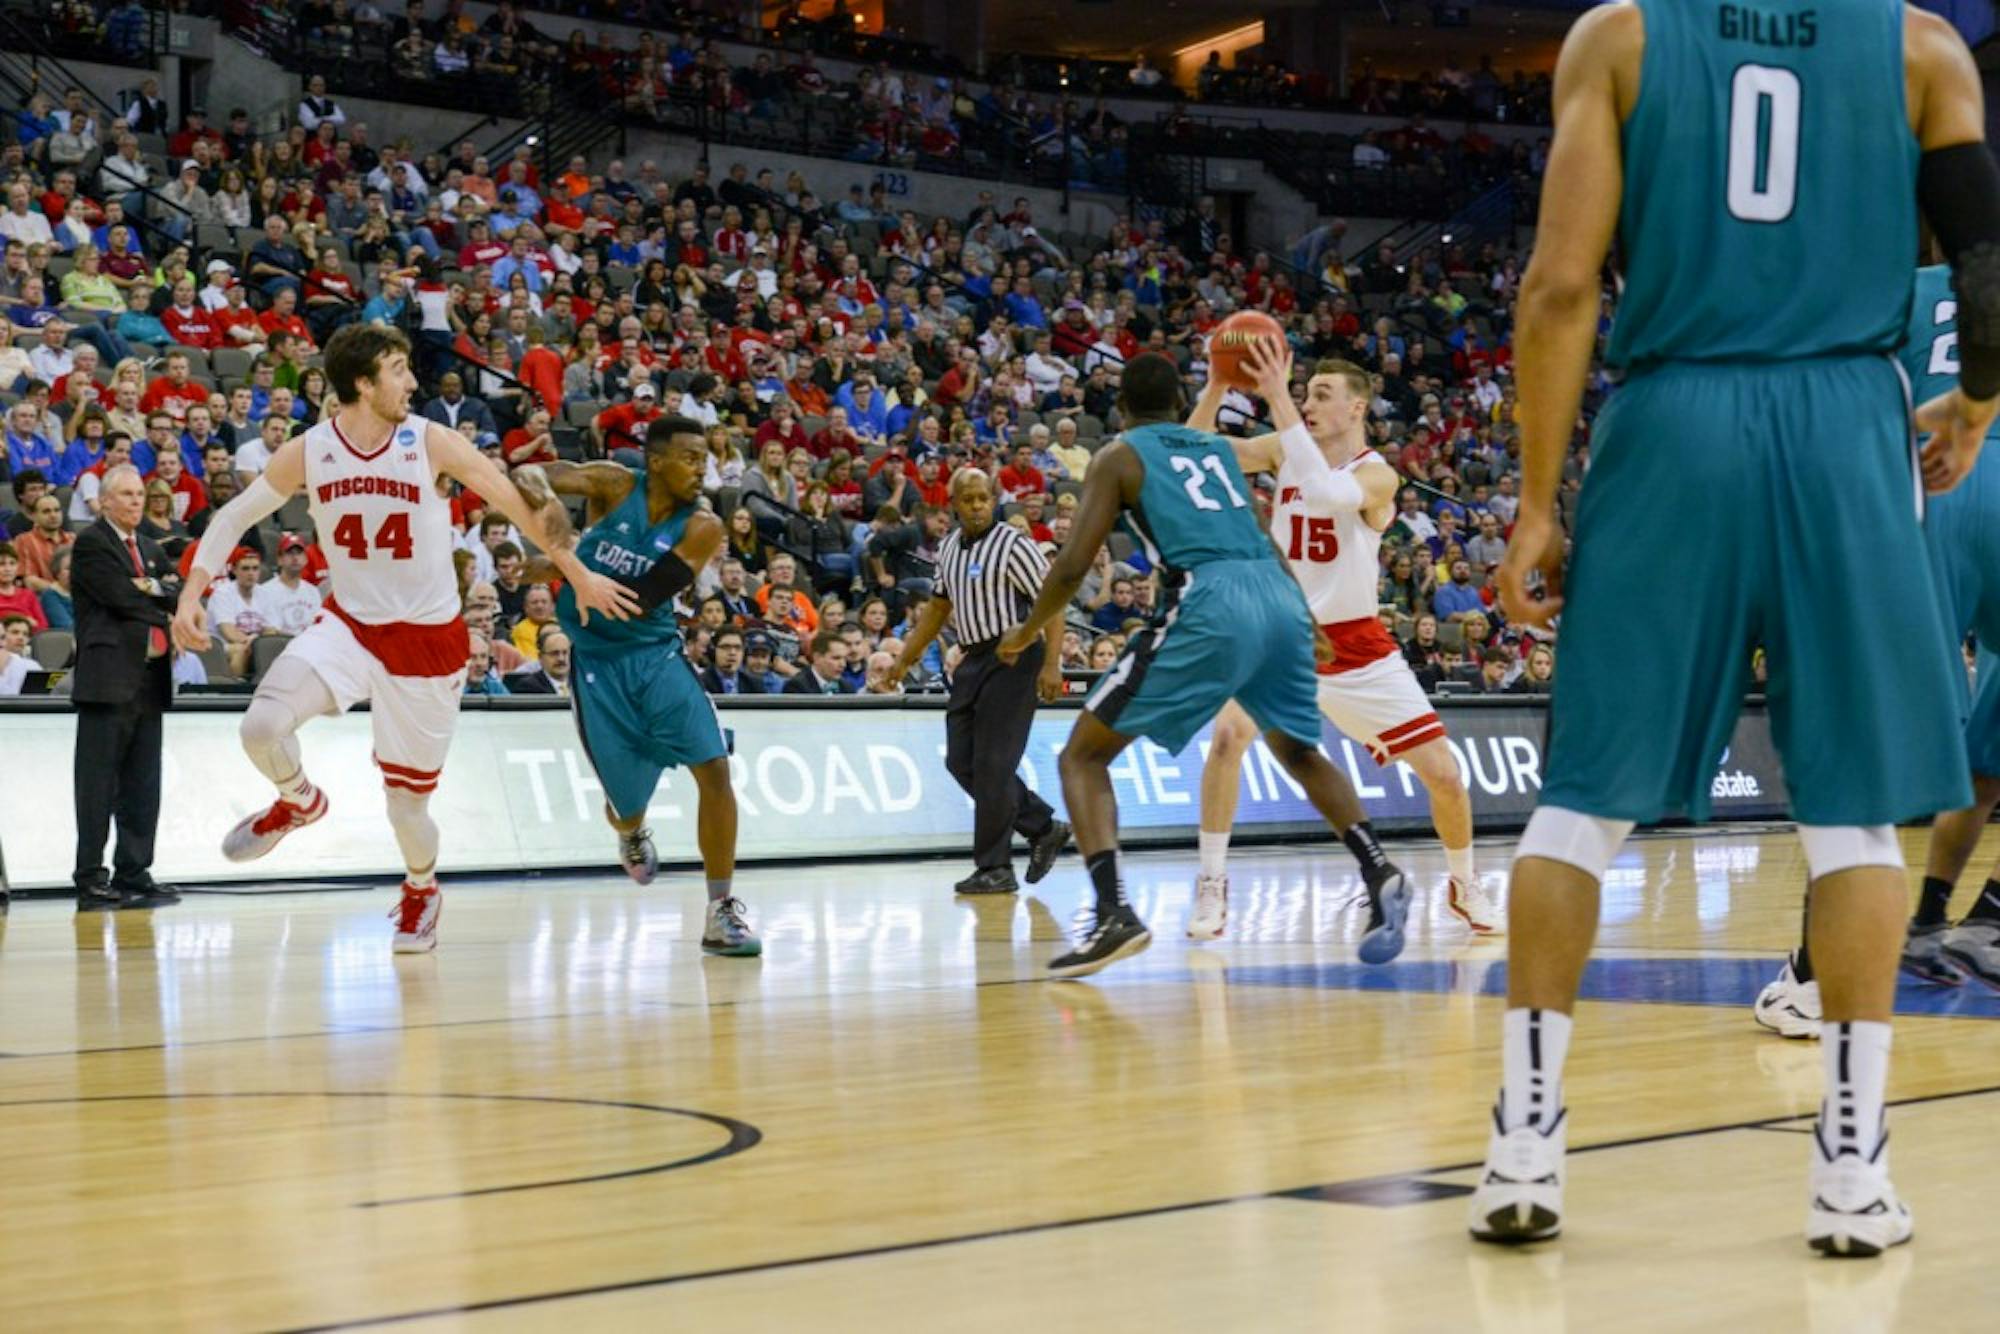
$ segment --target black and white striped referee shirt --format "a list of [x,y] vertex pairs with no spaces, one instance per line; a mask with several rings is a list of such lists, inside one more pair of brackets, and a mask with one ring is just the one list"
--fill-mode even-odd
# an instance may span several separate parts
[[983,645],[997,639],[1026,619],[1049,573],[1049,562],[1036,541],[1028,534],[998,519],[986,532],[968,543],[962,529],[949,534],[940,545],[936,565],[936,592],[950,602],[959,643],[968,646]]

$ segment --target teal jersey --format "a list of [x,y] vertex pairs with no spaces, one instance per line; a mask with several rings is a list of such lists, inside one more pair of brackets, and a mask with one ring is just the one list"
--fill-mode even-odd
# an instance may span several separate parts
[[[1956,302],[1951,286],[1951,271],[1948,265],[1936,265],[1917,269],[1907,327],[1899,358],[1911,384],[1913,403],[1920,405],[1956,387],[1960,370],[1957,335],[1955,326]],[[2000,439],[2000,422],[1996,422],[1988,437],[1989,441]]]
[[1275,552],[1258,522],[1250,501],[1251,492],[1228,441],[1222,437],[1171,423],[1155,423],[1124,431],[1121,437],[1139,459],[1145,471],[1138,502],[1125,519],[1154,565],[1170,575],[1212,562],[1275,560]]
[[[625,501],[583,532],[576,548],[579,559],[587,569],[613,579],[630,580],[650,570],[659,557],[678,544],[695,507],[691,505],[674,511],[656,525],[649,517],[646,473],[634,469],[635,484]],[[581,624],[573,590],[566,584],[557,598],[557,617],[578,651],[616,654],[649,647],[679,647],[681,636],[672,604],[661,606],[649,614],[620,621],[594,613],[587,626]]]
[[1920,151],[1908,124],[1902,42],[1903,6],[1890,0],[1803,0],[1754,5],[1697,0],[1637,0],[1644,22],[1644,53],[1638,99],[1623,129],[1624,189],[1619,227],[1625,284],[1606,359],[1614,366],[1641,370],[1665,362],[1750,363],[1893,352],[1902,338],[1909,295],[1908,258],[1917,247],[1916,176]]

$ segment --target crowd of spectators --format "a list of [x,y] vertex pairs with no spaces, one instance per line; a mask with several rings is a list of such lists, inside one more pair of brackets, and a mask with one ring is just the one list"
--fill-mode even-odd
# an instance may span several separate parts
[[[893,690],[875,667],[924,609],[936,545],[951,528],[946,481],[966,465],[992,473],[1008,520],[1050,545],[1063,541],[1092,455],[1115,431],[1119,369],[1143,349],[1171,356],[1198,385],[1209,331],[1229,312],[1257,308],[1280,320],[1298,353],[1299,386],[1316,358],[1352,359],[1374,376],[1371,441],[1412,481],[1384,545],[1380,603],[1426,683],[1444,689],[1545,688],[1553,655],[1503,622],[1491,583],[1517,503],[1510,315],[1523,258],[1500,245],[1349,255],[1338,220],[1296,241],[1288,260],[1232,238],[1207,199],[1178,224],[1122,218],[1096,237],[1044,232],[1028,202],[969,184],[963,213],[921,217],[827,164],[780,179],[739,165],[672,178],[650,162],[574,160],[546,176],[526,150],[494,164],[467,141],[446,157],[380,144],[317,82],[282,134],[254,134],[244,113],[110,126],[80,159],[60,150],[96,120],[81,95],[23,109],[1,159],[0,378],[11,505],[0,517],[20,570],[0,588],[31,595],[30,630],[61,624],[62,538],[95,515],[97,479],[128,458],[147,476],[153,534],[180,555],[277,446],[330,408],[317,348],[346,321],[405,327],[419,348],[425,415],[463,430],[505,466],[602,455],[629,460],[654,417],[692,416],[709,430],[709,503],[729,522],[730,542],[687,602],[688,654],[718,692]],[[476,693],[565,693],[569,645],[552,622],[547,590],[521,583],[521,542],[474,497],[460,494],[461,582],[475,632]],[[300,506],[244,539],[220,658],[187,668],[217,678],[253,675],[324,573]],[[1143,553],[1121,535],[1096,555],[1063,644],[1066,669],[1101,671],[1162,600]],[[1567,504],[1588,462],[1587,413],[1564,479]],[[953,664],[946,642],[909,684],[939,685]],[[1258,405],[1235,396],[1223,422],[1247,430]],[[164,133],[165,155],[141,152],[138,133]]]

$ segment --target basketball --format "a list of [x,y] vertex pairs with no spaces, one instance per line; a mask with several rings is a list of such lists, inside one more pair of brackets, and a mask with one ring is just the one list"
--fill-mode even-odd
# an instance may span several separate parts
[[1210,375],[1228,387],[1249,392],[1255,387],[1243,367],[1243,360],[1261,338],[1283,339],[1283,329],[1270,315],[1255,311],[1244,311],[1229,316],[1218,325],[1210,336],[1208,347]]

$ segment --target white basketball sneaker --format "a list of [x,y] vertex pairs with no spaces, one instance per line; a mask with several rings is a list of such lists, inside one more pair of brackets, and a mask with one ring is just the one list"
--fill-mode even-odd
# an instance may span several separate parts
[[1827,1147],[1823,1124],[1816,1123],[1812,1139],[1806,1238],[1812,1248],[1830,1256],[1870,1257],[1911,1240],[1914,1220],[1909,1209],[1897,1196],[1888,1175],[1886,1130],[1868,1157],[1850,1149],[1834,1155]]
[[263,857],[290,833],[320,820],[328,812],[329,804],[324,791],[314,788],[301,805],[280,797],[264,810],[244,818],[225,835],[222,846],[223,856],[233,862],[244,862]]
[[1223,935],[1227,916],[1228,875],[1200,874],[1197,879],[1195,901],[1189,920],[1186,934],[1190,940],[1209,941],[1220,939]]
[[1468,883],[1453,875],[1449,878],[1447,906],[1476,936],[1495,936],[1504,934],[1504,916],[1482,884],[1475,880]]
[[1493,1130],[1481,1179],[1474,1193],[1469,1227],[1475,1240],[1512,1246],[1555,1238],[1560,1231],[1565,1173],[1567,1109],[1562,1108],[1548,1127],[1526,1126],[1503,1132],[1499,1106],[1493,1110]]
[[1817,981],[1800,981],[1796,975],[1796,952],[1788,957],[1778,976],[1760,992],[1753,1006],[1753,1017],[1758,1024],[1787,1038],[1816,1040],[1820,1037],[1822,1021],[1820,990]]
[[437,944],[436,929],[441,910],[441,895],[436,885],[420,889],[404,882],[400,904],[389,915],[395,923],[394,952],[400,954],[428,953],[434,950]]

